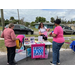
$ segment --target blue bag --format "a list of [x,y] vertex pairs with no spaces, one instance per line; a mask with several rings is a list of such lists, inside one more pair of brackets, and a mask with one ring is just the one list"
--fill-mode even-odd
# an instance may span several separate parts
[[31,48],[27,48],[27,56],[31,57]]

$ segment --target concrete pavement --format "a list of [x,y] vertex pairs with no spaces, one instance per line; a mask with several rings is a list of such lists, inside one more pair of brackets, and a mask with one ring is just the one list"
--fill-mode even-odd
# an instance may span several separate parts
[[[60,50],[60,61],[61,65],[75,65],[75,54],[71,49],[63,50],[64,49]],[[35,60],[37,59],[32,59],[29,57],[27,62],[25,58],[17,62],[19,66],[20,65],[51,65],[49,63],[52,59],[52,50],[50,53],[50,59],[41,59]],[[7,55],[5,54],[1,55],[0,56],[0,65],[8,65],[6,64],[7,62]]]

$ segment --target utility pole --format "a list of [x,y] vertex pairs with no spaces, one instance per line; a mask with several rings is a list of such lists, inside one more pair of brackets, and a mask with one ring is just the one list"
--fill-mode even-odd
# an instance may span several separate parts
[[4,18],[3,9],[0,9],[1,11],[1,18],[2,30],[3,32],[5,24],[4,23]]
[[17,9],[18,16],[19,24],[20,22],[19,11],[19,9]]

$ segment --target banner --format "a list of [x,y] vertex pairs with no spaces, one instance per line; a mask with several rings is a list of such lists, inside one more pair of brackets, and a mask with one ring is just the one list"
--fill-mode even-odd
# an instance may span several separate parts
[[31,45],[31,57],[34,58],[45,58],[45,44],[35,44]]

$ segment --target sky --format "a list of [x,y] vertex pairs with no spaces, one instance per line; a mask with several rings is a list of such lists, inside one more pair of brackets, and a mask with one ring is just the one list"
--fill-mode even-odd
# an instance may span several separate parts
[[[56,19],[57,16],[62,19],[65,20],[65,19],[68,20],[72,20],[70,19],[74,20],[75,18],[75,9],[19,9],[19,11],[20,19],[24,18],[24,21],[30,22],[35,21],[36,17],[42,16],[40,17],[45,17],[47,21],[50,21],[50,18],[53,17]],[[4,18],[6,19],[10,19],[11,15],[12,16],[16,19],[18,19],[18,16],[17,9],[5,9],[3,10],[4,12]]]

